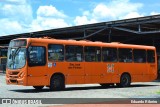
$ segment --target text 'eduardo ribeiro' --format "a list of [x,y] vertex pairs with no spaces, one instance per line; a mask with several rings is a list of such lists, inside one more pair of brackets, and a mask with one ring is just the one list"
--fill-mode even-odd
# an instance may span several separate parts
[[157,104],[159,102],[156,100],[144,99],[145,100],[140,99],[142,100],[131,100],[131,103],[134,104]]

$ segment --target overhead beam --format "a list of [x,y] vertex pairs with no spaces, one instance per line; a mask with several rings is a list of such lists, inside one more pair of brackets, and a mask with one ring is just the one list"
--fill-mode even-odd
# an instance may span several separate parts
[[119,27],[113,27],[113,29],[115,29],[128,32],[137,34],[139,32],[132,30],[128,29]]
[[125,28],[117,27],[113,27],[113,29],[115,29],[128,32],[136,34],[147,34],[160,33],[160,30],[148,31],[141,31],[140,29],[137,31]]
[[99,33],[103,31],[109,27],[104,27],[104,28],[97,31],[88,35],[87,35],[84,37],[71,38],[69,39],[77,39],[77,40],[89,38],[89,37],[94,36],[94,35]]

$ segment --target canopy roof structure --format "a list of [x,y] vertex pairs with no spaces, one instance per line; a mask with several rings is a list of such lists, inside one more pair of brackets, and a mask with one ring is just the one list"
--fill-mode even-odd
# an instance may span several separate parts
[[53,29],[40,31],[17,34],[9,35],[6,36],[0,35],[0,45],[8,45],[9,41],[16,38],[20,38],[37,37],[42,37],[47,36],[52,38],[61,39],[74,39],[79,40],[84,39],[93,41],[112,42],[118,42],[131,44],[146,45],[156,46],[158,58],[160,60],[160,34],[160,15],[154,15],[150,16],[135,18],[120,20],[104,22],[91,24],[82,25],[78,26],[74,26],[70,27]]
[[160,37],[160,15],[153,15],[151,16],[150,16],[135,18],[120,20],[104,22],[91,24],[76,26],[61,28],[47,30],[32,32],[18,34],[3,36],[1,34],[0,39],[0,43],[1,45],[6,44],[8,44],[10,40],[17,38],[32,37],[41,37],[46,36],[59,39],[77,39],[75,40],[85,39],[94,41],[113,42],[118,42],[134,44],[138,44],[151,45],[158,46],[160,45],[158,41],[159,41]]

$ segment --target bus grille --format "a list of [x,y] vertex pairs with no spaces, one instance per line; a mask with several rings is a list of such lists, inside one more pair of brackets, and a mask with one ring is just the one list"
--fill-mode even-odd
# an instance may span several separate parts
[[14,79],[18,78],[18,76],[10,76],[10,78]]
[[10,80],[10,82],[15,83],[17,83],[17,80]]
[[9,74],[11,75],[16,75],[20,72],[13,72],[11,73]]

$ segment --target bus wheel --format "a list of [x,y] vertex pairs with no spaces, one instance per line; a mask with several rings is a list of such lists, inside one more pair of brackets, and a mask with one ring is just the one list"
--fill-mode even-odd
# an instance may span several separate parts
[[103,84],[99,84],[103,87],[108,87],[112,85],[114,85],[114,83],[101,83]]
[[65,88],[65,84],[64,79],[63,77],[59,75],[54,75],[56,76],[51,77],[50,84],[50,89],[51,91],[56,90],[56,91],[63,90]]
[[121,77],[119,85],[118,83],[117,86],[124,87],[126,87],[130,86],[131,80],[130,75],[128,74],[123,74]]
[[41,90],[44,86],[32,86],[37,90]]

